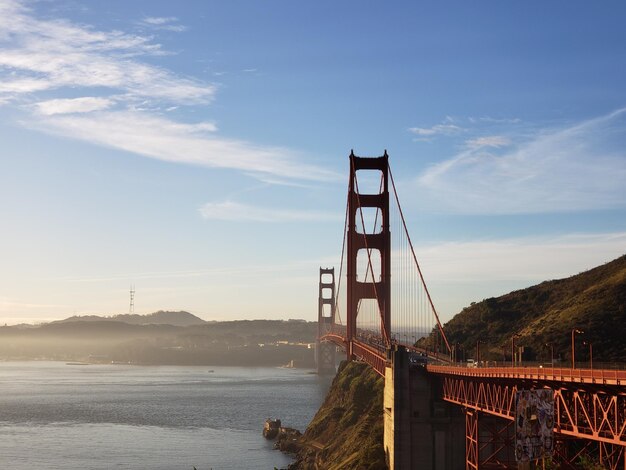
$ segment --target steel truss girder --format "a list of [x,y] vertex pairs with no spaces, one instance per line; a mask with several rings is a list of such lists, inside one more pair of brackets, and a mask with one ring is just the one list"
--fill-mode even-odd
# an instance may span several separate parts
[[[596,460],[604,469],[611,470],[624,470],[626,464],[624,452],[626,448],[623,446],[588,440],[576,439],[569,436],[562,436],[564,439],[557,439],[555,444],[555,454],[553,458],[558,462],[560,470],[580,470],[580,459],[585,456],[591,456],[592,460]],[[579,444],[578,446],[573,444]]]
[[466,409],[465,414],[465,439],[466,443],[465,447],[466,453],[465,465],[466,470],[478,470],[479,466],[479,457],[478,442],[479,438],[478,429],[478,413],[476,410]]
[[555,389],[555,428],[561,433],[578,437],[582,437],[610,444],[622,446],[626,445],[626,395],[624,391],[618,392],[595,387],[591,389],[573,389],[564,387]]
[[443,399],[453,403],[507,419],[514,419],[515,395],[517,391],[517,385],[509,383],[498,382],[480,381],[463,377],[457,377],[445,376],[443,379]]
[[[510,468],[515,464],[514,447],[514,437],[515,433],[513,421],[504,421],[493,418],[489,421],[482,420],[483,422],[479,431],[479,459],[481,463],[481,468],[488,466],[491,468]],[[485,434],[488,434],[488,439],[484,439]]]
[[598,445],[600,461],[609,468],[626,468],[626,391],[620,386],[601,384],[579,384],[552,382],[541,383],[537,382],[515,382],[508,380],[464,376],[444,375],[442,391],[444,400],[472,409],[510,420],[514,420],[515,410],[515,397],[518,387],[533,388],[550,388],[554,389],[555,407],[555,433],[562,435],[594,442]]
[[609,470],[617,470],[626,468],[626,460],[625,447],[616,445],[599,442],[599,463]]

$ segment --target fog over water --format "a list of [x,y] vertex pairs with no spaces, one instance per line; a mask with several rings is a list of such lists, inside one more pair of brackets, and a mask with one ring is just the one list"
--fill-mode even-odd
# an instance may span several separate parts
[[185,366],[68,365],[59,362],[0,362],[0,468],[25,469],[189,469],[270,469],[287,465],[291,460],[276,450],[261,435],[263,420],[269,416],[281,418],[285,425],[304,430],[323,399],[329,383],[306,370],[271,368]]

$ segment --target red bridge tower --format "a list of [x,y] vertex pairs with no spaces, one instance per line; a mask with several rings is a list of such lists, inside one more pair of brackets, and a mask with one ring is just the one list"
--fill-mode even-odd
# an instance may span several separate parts
[[[356,157],[352,151],[350,157],[350,171],[348,205],[347,264],[347,354],[349,359],[354,359],[353,341],[357,333],[357,318],[360,301],[364,299],[377,299],[380,315],[380,333],[386,345],[390,345],[391,314],[390,289],[391,258],[389,220],[388,156],[386,150],[383,156],[374,158]],[[381,184],[378,194],[360,194],[356,175],[359,170],[381,171]],[[382,216],[380,233],[368,233],[363,221],[362,208],[377,208]],[[363,249],[366,256],[364,260],[371,275],[369,280],[366,272],[365,279],[357,279],[358,268],[357,263],[358,254]],[[374,279],[374,267],[372,263],[372,255],[376,250],[380,255],[380,279]],[[357,227],[356,219],[362,222]],[[362,211],[358,218],[357,211]]]
[[327,334],[332,332],[333,326],[335,322],[335,285],[334,268],[320,268],[319,292],[318,309],[318,337],[316,345],[316,361],[318,374],[335,374],[336,350],[336,345],[329,341],[320,341],[320,338]]

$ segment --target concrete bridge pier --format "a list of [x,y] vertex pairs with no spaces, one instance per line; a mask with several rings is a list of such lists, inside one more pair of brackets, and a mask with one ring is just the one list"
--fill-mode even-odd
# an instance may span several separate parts
[[318,375],[335,375],[336,371],[336,348],[335,344],[329,341],[319,341],[319,338],[316,343],[315,359]]
[[411,365],[408,352],[401,345],[389,350],[385,374],[384,403],[384,447],[389,469],[454,470],[465,468],[465,417],[460,409],[437,398],[442,395],[438,392],[440,386],[437,379],[429,376],[421,365]]

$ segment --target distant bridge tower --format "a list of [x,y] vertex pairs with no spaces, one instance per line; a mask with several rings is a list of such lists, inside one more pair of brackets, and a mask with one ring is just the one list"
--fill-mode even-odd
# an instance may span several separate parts
[[[357,317],[360,300],[373,299],[377,300],[381,318],[381,336],[387,345],[390,345],[391,311],[390,293],[391,257],[389,219],[388,155],[385,149],[384,156],[373,158],[356,157],[352,151],[350,157],[350,171],[348,205],[347,266],[347,359],[354,359],[353,340],[357,333]],[[358,187],[357,174],[358,170],[378,170],[381,175],[381,188],[377,194],[361,194]],[[362,216],[356,213],[364,208],[372,208],[379,209],[381,216],[381,231],[377,233],[366,233],[367,227],[363,227]],[[363,279],[357,279],[357,260],[360,250],[364,256],[359,266],[367,266],[371,271],[370,282],[366,281],[367,273]],[[374,268],[370,263],[371,257],[376,251],[380,256],[380,279],[372,279]]]
[[316,361],[318,374],[335,374],[336,349],[336,345],[329,341],[320,341],[320,337],[332,332],[332,328],[335,321],[335,285],[334,268],[320,268],[319,292],[318,309],[318,337],[316,345]]

